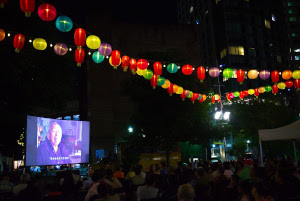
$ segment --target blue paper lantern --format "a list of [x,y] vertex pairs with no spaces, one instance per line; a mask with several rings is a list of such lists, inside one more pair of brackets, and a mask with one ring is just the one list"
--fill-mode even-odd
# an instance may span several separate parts
[[72,29],[73,25],[73,23],[71,19],[69,17],[65,16],[61,16],[57,18],[56,22],[56,26],[58,30],[64,32],[68,32]]
[[178,70],[178,66],[176,64],[172,63],[170,63],[169,65],[168,63],[167,70],[169,73],[176,73]]
[[102,55],[97,51],[93,53],[92,58],[94,62],[98,64],[99,63],[100,63],[104,60],[104,56]]

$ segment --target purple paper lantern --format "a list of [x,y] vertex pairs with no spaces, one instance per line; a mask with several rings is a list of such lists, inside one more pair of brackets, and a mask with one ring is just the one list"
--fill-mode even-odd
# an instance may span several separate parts
[[67,45],[66,45],[62,43],[59,43],[55,45],[54,48],[55,53],[62,56],[64,55],[68,52],[68,48]]
[[98,51],[99,51],[101,55],[107,56],[111,54],[112,50],[112,48],[110,44],[106,43],[102,43],[98,49]]
[[267,70],[262,70],[259,74],[260,78],[264,80],[268,79],[270,76],[270,72]]
[[209,74],[211,77],[218,77],[220,73],[219,68],[215,67],[212,67],[211,69],[210,67]]

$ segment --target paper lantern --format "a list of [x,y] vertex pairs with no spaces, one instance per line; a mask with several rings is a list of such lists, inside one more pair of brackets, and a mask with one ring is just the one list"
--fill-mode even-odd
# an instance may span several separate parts
[[294,82],[294,86],[297,91],[300,89],[300,80],[299,79],[295,79]]
[[195,94],[191,91],[190,91],[188,96],[186,97],[190,98],[194,96],[192,95]]
[[265,91],[267,92],[271,92],[272,91],[272,87],[268,85],[266,86],[265,87]]
[[220,102],[220,97],[217,93],[216,95],[213,96],[215,96],[215,100],[218,102]]
[[156,62],[153,64],[154,74],[159,76],[162,75],[162,64],[160,62]]
[[121,66],[124,72],[127,72],[128,66],[129,66],[130,58],[129,56],[123,56],[121,62],[122,60],[122,65]]
[[272,92],[275,96],[278,92],[278,87],[275,83],[272,87]]
[[172,63],[170,63],[169,65],[168,63],[167,70],[169,73],[176,73],[178,70],[178,66],[176,64]]
[[283,82],[279,82],[277,85],[279,89],[284,90],[285,88],[285,83]]
[[[114,66],[114,69],[117,69],[117,66],[119,66],[121,61],[121,56],[119,51],[117,50],[113,50],[115,51],[112,51],[110,59],[111,59],[112,66]],[[141,70],[143,70],[142,68]]]
[[22,11],[25,12],[25,16],[28,17],[30,17],[32,12],[34,11],[35,7],[35,0],[20,0],[20,6]]
[[245,74],[244,70],[240,69],[237,71],[237,81],[238,81],[241,86],[245,78]]
[[285,84],[287,88],[291,88],[293,85],[293,81],[289,80],[290,81],[286,81]]
[[256,98],[259,96],[259,89],[257,87],[254,91],[254,96],[255,94]]
[[214,67],[212,68],[210,68],[209,71],[209,75],[212,77],[218,77],[220,72],[219,69],[220,68]]
[[130,64],[129,67],[133,75],[134,74],[135,74],[137,70],[137,63],[135,59],[131,59],[129,63]]
[[223,76],[228,79],[231,78],[232,78],[233,74],[233,70],[231,68],[227,68],[223,70]]
[[248,78],[251,79],[256,79],[258,76],[258,71],[254,69],[249,71],[248,72]]
[[244,96],[248,96],[249,94],[248,90],[244,90],[243,92]]
[[4,8],[4,5],[9,1],[7,0],[0,0],[0,8]]
[[264,93],[266,91],[265,88],[266,87],[259,87],[258,91],[260,92],[258,93]]
[[185,96],[188,97],[190,96],[191,92],[189,90],[185,90]]
[[230,103],[231,100],[230,93],[227,93],[226,96],[227,99]]
[[137,67],[142,70],[149,68],[148,67],[148,61],[145,59],[139,59],[137,63]]
[[211,101],[213,105],[215,102],[215,96],[213,95],[212,98],[212,100]]
[[66,45],[62,43],[57,43],[54,47],[54,52],[58,55],[62,56],[66,54],[68,52],[68,48],[67,45]]
[[99,46],[98,50],[100,53],[101,54],[105,56],[109,56],[111,54],[112,50],[112,48],[110,44],[106,43],[101,43],[100,48]]
[[255,89],[249,89],[248,91],[249,95],[253,95],[255,91],[253,90]]
[[240,99],[243,100],[244,98],[244,94],[242,90],[239,95]]
[[162,86],[162,88],[167,89],[170,85],[171,84],[169,80],[165,79],[165,82]]
[[300,70],[295,70],[292,75],[293,78],[296,79],[300,79]]
[[118,62],[117,63],[115,59],[113,64],[113,60],[111,56],[109,59],[109,62],[112,67],[113,66],[114,69],[118,69],[116,68],[121,64],[121,60],[120,58]]
[[197,94],[199,95],[197,99],[198,100],[202,99],[202,95],[201,94]]
[[207,97],[204,93],[202,96],[204,102],[207,98]]
[[25,42],[25,36],[21,34],[16,34],[14,38],[13,47],[14,45],[15,51],[16,52],[18,53],[23,47]]
[[48,3],[43,3],[45,4],[41,4],[38,9],[38,15],[42,20],[47,21],[51,21],[55,19],[57,13],[55,7],[52,5]]
[[147,69],[144,75],[143,76],[145,79],[150,80],[153,76],[153,71],[152,71],[148,69]]
[[147,69],[143,70],[139,69],[138,68],[136,72],[139,76],[143,76],[146,72]]
[[182,99],[183,102],[185,100],[186,96],[185,90],[182,90],[184,91],[180,94],[180,98]]
[[191,65],[187,64],[188,65],[184,65],[182,68],[182,71],[184,75],[191,75],[193,72],[193,67]]
[[44,39],[40,38],[36,38],[33,42],[33,47],[38,50],[45,50],[47,47],[47,43]]
[[175,93],[178,94],[182,94],[183,92],[183,88],[179,86],[178,89],[179,90]]
[[271,78],[273,83],[275,83],[279,82],[279,72],[277,71],[272,71],[271,74]]
[[196,100],[200,99],[199,98],[199,94],[197,93],[193,93],[193,97],[191,97],[191,100],[193,104],[195,101]]
[[59,31],[64,32],[68,32],[72,29],[73,25],[73,23],[71,19],[69,17],[65,16],[61,16],[57,18],[56,22],[56,26]]
[[173,85],[173,93],[176,93],[177,95],[178,87],[179,89],[178,85],[174,84]]
[[157,85],[160,86],[164,85],[165,83],[165,78],[164,78],[160,76],[159,77],[157,81]]
[[77,28],[75,31],[74,36],[74,42],[77,47],[77,48],[81,48],[85,45],[86,39],[86,32],[85,30],[81,28]]
[[102,56],[98,51],[95,51],[92,56],[93,61],[98,64],[102,62],[103,62],[104,58],[103,54]]
[[173,84],[171,82],[170,85],[167,89],[168,92],[171,97],[173,93]]
[[84,62],[85,52],[83,49],[76,49],[75,54],[75,60],[77,64],[78,67],[81,67],[81,64]]
[[239,97],[239,92],[237,91],[234,92],[234,97]]
[[86,41],[86,45],[91,49],[98,49],[100,47],[101,41],[99,37],[95,35],[91,35],[87,37]]
[[197,70],[197,76],[200,81],[200,83],[201,81],[202,83],[205,78],[205,68],[201,66],[202,67],[198,67]]
[[293,75],[292,71],[288,70],[284,70],[282,73],[282,77],[284,80],[288,80],[292,78],[292,73]]
[[2,29],[0,29],[0,41],[3,41],[5,38],[5,31]]
[[156,88],[158,81],[158,76],[154,74],[150,80],[150,83],[154,90]]
[[270,72],[267,70],[262,70],[259,74],[260,78],[264,80],[268,79],[270,76]]
[[234,92],[231,92],[229,93],[231,98],[235,98]]

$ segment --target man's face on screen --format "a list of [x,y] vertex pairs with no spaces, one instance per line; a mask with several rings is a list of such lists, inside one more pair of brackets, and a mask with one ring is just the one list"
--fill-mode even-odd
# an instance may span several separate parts
[[59,124],[55,123],[51,125],[50,128],[49,139],[53,147],[54,146],[58,146],[61,141],[62,135],[62,130]]

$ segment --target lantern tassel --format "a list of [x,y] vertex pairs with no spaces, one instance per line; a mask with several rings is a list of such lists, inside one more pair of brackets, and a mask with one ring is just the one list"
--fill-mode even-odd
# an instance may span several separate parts
[[203,80],[201,78],[200,83],[203,83]]
[[136,73],[136,71],[134,70],[132,70],[132,74],[135,75]]
[[17,48],[15,48],[15,52],[18,53],[21,51]]
[[83,48],[80,46],[77,47],[78,51],[79,50]]
[[113,66],[114,69],[117,69],[118,66]]
[[81,63],[77,63],[77,66],[80,67],[81,67]]
[[170,96],[172,96],[172,93],[170,93]]
[[242,85],[243,83],[244,82],[239,82],[239,85]]
[[183,101],[185,101],[184,97],[182,100]]
[[25,12],[25,16],[28,17],[32,16],[31,15],[31,12],[27,12],[29,11]]
[[153,89],[156,89],[156,86],[153,86]]

